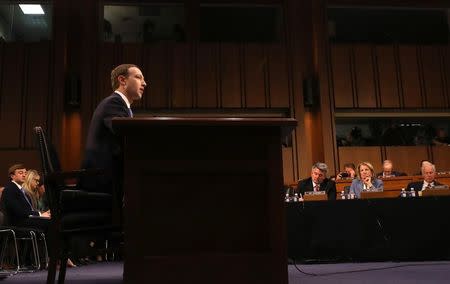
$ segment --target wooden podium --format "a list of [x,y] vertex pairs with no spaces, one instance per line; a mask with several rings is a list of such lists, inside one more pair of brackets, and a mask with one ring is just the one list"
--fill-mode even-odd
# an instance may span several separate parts
[[267,118],[194,118],[153,117],[149,118],[114,118],[113,128],[124,138],[125,242],[124,283],[226,283],[259,284],[268,283],[279,284],[288,283],[287,270],[287,252],[282,169],[281,138],[290,132],[297,123],[295,119]]

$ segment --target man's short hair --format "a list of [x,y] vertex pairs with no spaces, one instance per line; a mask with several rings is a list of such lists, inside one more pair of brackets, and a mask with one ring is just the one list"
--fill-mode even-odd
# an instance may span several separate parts
[[346,163],[342,166],[344,166],[344,168],[353,168],[351,169],[356,170],[356,167],[354,163]]
[[134,64],[121,64],[114,68],[111,72],[111,85],[114,92],[117,88],[118,90],[119,84],[118,78],[120,75],[127,76],[128,76],[128,69],[132,67],[138,67]]
[[15,164],[10,167],[9,166],[8,173],[8,177],[9,179],[11,175],[14,175],[16,170],[20,169],[24,169],[26,168],[24,164]]
[[327,165],[326,164],[321,162],[319,162],[315,163],[312,167],[312,170],[317,168],[318,169],[323,172],[326,173],[327,173],[328,169]]

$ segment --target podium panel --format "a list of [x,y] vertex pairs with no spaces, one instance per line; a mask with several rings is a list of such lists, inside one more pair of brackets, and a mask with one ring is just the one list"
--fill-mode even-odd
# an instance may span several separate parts
[[193,283],[287,283],[287,262],[281,150],[281,137],[297,124],[294,119],[261,119],[247,118],[237,119],[215,118],[118,118],[113,120],[113,126],[124,139],[125,242],[124,283],[140,283],[144,280],[149,283]]

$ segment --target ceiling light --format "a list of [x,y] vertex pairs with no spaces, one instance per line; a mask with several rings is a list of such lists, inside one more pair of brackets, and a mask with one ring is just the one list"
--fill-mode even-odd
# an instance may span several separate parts
[[37,4],[19,4],[20,7],[24,14],[28,14],[41,15],[45,14],[43,10],[41,5]]

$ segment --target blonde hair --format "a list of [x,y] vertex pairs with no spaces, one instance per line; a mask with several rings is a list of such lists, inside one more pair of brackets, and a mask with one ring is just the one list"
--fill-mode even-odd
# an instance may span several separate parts
[[374,177],[374,168],[372,164],[368,162],[360,162],[362,163],[358,164],[357,169],[357,175],[359,179],[361,179],[360,172],[360,170],[361,166],[365,166],[368,167],[371,172],[372,176],[373,179]]
[[35,170],[28,170],[26,175],[25,180],[22,186],[25,190],[26,194],[31,198],[32,204],[33,209],[37,209],[37,206],[39,198],[38,187],[40,186],[35,186],[37,187],[33,188],[33,181],[38,177],[40,177],[39,173]]

